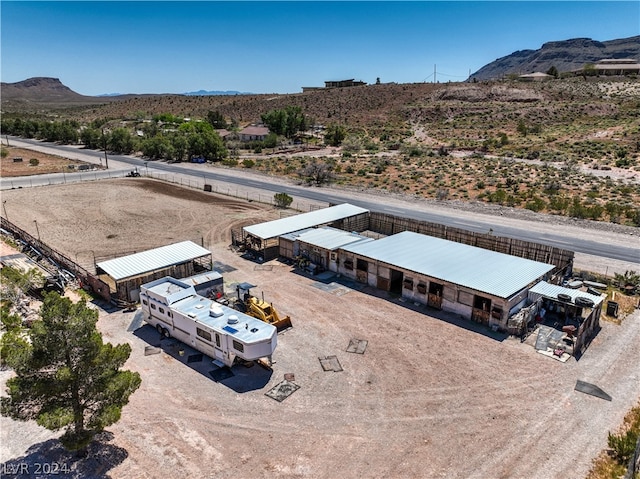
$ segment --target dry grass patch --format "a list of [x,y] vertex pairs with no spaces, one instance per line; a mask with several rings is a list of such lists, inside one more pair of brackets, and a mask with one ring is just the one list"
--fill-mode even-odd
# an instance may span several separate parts
[[[3,157],[0,163],[0,176],[5,178],[12,177],[38,175],[50,173],[60,173],[73,171],[81,165],[89,165],[89,163],[27,149],[3,146],[2,149],[7,151],[7,155]],[[17,158],[21,158],[23,161],[13,161]]]

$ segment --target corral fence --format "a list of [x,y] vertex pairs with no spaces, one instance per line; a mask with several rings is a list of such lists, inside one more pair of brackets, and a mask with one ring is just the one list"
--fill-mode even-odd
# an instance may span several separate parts
[[352,225],[349,218],[344,220],[343,229],[350,231],[362,231],[366,230],[383,235],[391,235],[405,231],[410,231],[461,243],[514,256],[554,265],[553,275],[571,270],[575,253],[572,251],[528,241],[496,236],[490,233],[479,233],[445,225],[407,218],[376,212],[371,212],[368,216],[368,225],[364,226],[362,217],[354,217]]
[[29,252],[46,260],[52,266],[57,269],[57,273],[63,276],[72,276],[78,281],[80,286],[99,296],[109,303],[111,299],[110,289],[108,285],[95,275],[91,273],[63,254],[49,246],[9,221],[5,217],[0,217],[0,225],[3,231],[9,234],[21,245],[24,252]]
[[638,479],[640,476],[640,436],[639,434],[637,441],[635,450],[633,455],[629,462],[626,474],[625,473],[624,479]]

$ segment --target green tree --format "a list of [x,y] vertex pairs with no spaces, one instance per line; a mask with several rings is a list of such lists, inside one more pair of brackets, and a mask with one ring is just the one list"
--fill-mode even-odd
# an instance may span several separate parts
[[288,208],[291,204],[293,202],[293,198],[289,195],[283,192],[279,193],[274,194],[274,202],[276,207],[283,208]]
[[557,69],[555,66],[551,66],[547,71],[546,73],[549,75],[553,76],[554,78],[558,78],[559,74],[558,70]]
[[86,148],[91,149],[98,149],[102,147],[102,134],[100,130],[96,128],[88,127],[81,131],[80,135],[80,139]]
[[111,151],[117,154],[129,154],[134,151],[136,146],[135,141],[131,133],[128,129],[124,128],[115,128],[111,133],[109,140],[109,147]]
[[299,131],[305,131],[308,127],[309,121],[302,111],[301,107],[297,106],[288,106],[284,109],[274,110],[261,115],[261,120],[270,130],[278,135],[282,135],[289,139],[294,137]]
[[332,146],[340,146],[345,138],[346,136],[346,129],[343,125],[332,124],[327,127],[324,138],[326,143]]
[[19,299],[30,290],[43,287],[45,282],[43,274],[38,269],[31,269],[27,272],[23,272],[16,268],[9,266],[4,266],[0,271],[0,276],[2,287],[2,297],[8,300],[15,305]]
[[223,115],[218,111],[209,111],[207,114],[207,121],[211,124],[214,129],[227,129],[228,125]]
[[105,344],[96,327],[98,312],[88,307],[85,301],[73,304],[70,300],[55,293],[47,293],[40,312],[42,320],[35,323],[28,333],[29,341],[16,341],[5,360],[14,370],[16,375],[7,381],[7,396],[0,399],[0,410],[3,415],[18,420],[35,420],[40,425],[51,430],[66,430],[60,439],[64,447],[81,455],[96,434],[120,419],[122,407],[128,403],[129,396],[140,386],[141,380],[138,373],[120,369],[129,357],[132,348],[127,344],[117,345]]

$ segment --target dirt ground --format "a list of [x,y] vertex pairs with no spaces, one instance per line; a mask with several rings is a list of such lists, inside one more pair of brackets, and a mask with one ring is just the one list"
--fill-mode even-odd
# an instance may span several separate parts
[[[3,145],[3,149],[7,150],[7,157],[2,159],[0,163],[0,176],[5,177],[12,177],[38,175],[42,174],[51,173],[72,172],[81,165],[87,165],[93,167],[93,165],[80,161],[52,155],[44,153],[31,149],[26,149],[15,147],[8,147]],[[32,159],[38,160],[38,165],[29,164]],[[22,161],[14,161],[14,158],[22,158]]]
[[[164,341],[133,312],[100,309],[99,327],[107,342],[131,344],[132,354],[126,367],[141,373],[143,384],[123,410],[122,419],[94,444],[87,459],[77,460],[62,452],[52,433],[32,423],[19,423],[0,417],[0,460],[4,477],[35,477],[37,464],[57,464],[61,477],[157,478],[161,477],[250,478],[583,478],[593,459],[606,445],[608,431],[616,430],[625,414],[640,398],[640,311],[618,325],[603,323],[603,328],[580,361],[572,359],[563,364],[535,352],[534,348],[455,316],[400,301],[378,291],[349,283],[330,290],[278,260],[261,265],[243,259],[229,249],[230,229],[280,217],[272,207],[225,198],[142,179],[122,179],[71,185],[2,191],[12,206],[9,219],[34,235],[36,219],[42,240],[87,266],[98,260],[188,239],[203,243],[225,269],[225,284],[250,280],[280,312],[291,316],[294,327],[279,335],[272,372],[258,366],[234,366],[234,377],[217,382],[209,374],[214,368],[207,359],[189,363],[172,341]],[[290,373],[299,389],[280,403],[264,395],[283,380]],[[613,397],[610,402],[574,391],[578,379],[596,384]],[[343,371],[324,371],[318,358],[335,355]],[[351,339],[368,341],[364,355],[345,352]],[[162,352],[145,356],[145,347],[160,345]],[[3,383],[12,373],[3,370],[0,374]]]

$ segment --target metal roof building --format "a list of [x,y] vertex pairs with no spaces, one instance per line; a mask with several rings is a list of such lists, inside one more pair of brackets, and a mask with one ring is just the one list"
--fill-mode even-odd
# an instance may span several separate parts
[[407,231],[374,241],[350,246],[344,246],[344,250],[427,276],[463,286],[502,298],[508,298],[553,269],[554,266],[434,237]]
[[110,287],[116,298],[126,302],[138,300],[139,286],[145,283],[164,276],[183,277],[191,276],[197,272],[210,270],[212,263],[211,252],[191,241],[185,241],[97,263],[96,268],[98,274]]
[[311,228],[283,235],[281,239],[297,241],[319,248],[331,251],[356,243],[373,241],[373,239],[355,233],[328,227],[321,227],[317,228]]
[[505,327],[509,313],[526,302],[529,287],[542,279],[554,269],[554,265],[534,261],[443,239],[407,231],[373,241],[344,246],[340,249],[339,272],[358,281],[402,296],[410,300],[461,314],[479,322]]
[[308,262],[312,263],[311,268],[318,266],[322,269],[333,271],[337,271],[337,250],[348,245],[373,241],[373,239],[359,234],[329,227],[321,227],[317,228],[310,228],[280,236],[280,256],[298,261]]
[[369,210],[346,203],[297,215],[254,225],[243,227],[244,241],[249,247],[261,253],[265,260],[276,257],[278,253],[278,238],[283,235],[306,229],[325,225],[334,226],[340,229],[354,229],[341,227],[350,219],[349,226],[357,223],[358,217],[368,218]]

